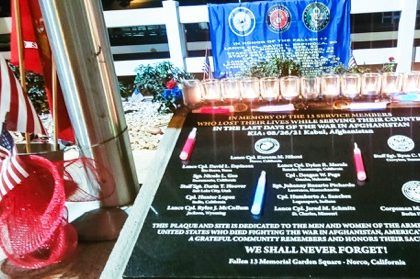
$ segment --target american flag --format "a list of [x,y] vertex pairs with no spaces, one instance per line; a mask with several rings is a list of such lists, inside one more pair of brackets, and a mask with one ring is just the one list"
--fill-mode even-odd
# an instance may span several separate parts
[[6,122],[8,130],[15,131],[39,134],[46,134],[45,130],[31,102],[26,94],[24,93],[20,84],[7,64],[3,57],[0,56],[0,123]]
[[6,124],[3,122],[0,137],[0,200],[11,190],[25,178],[29,175],[25,169],[23,163],[17,154],[17,151],[12,137],[6,128]]
[[205,60],[202,68],[203,74],[203,79],[211,79],[213,78],[211,69],[210,62],[208,54],[208,50],[206,48],[205,56]]
[[348,63],[348,68],[350,69],[354,68],[358,66],[354,56],[352,52],[351,55],[351,56]]

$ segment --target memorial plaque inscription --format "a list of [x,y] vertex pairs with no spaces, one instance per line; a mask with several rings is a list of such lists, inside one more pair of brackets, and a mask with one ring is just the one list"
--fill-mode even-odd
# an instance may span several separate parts
[[[312,111],[308,113],[242,113],[223,115],[189,114],[182,130],[132,254],[124,275],[126,278],[153,277],[163,278],[232,277],[239,278],[266,277],[330,276],[345,275],[353,277],[420,277],[420,271],[417,258],[420,251],[420,117],[418,109],[402,108],[374,112]],[[180,160],[179,155],[193,127],[196,127],[195,141],[188,162]],[[360,175],[360,162],[366,176]]]

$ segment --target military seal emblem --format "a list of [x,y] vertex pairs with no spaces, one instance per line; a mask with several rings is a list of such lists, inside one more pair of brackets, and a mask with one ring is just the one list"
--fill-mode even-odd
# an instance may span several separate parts
[[402,135],[395,135],[388,138],[387,143],[390,148],[395,151],[400,152],[408,152],[414,149],[415,145],[414,141],[409,137]]
[[404,183],[402,187],[402,192],[405,197],[410,200],[415,202],[420,203],[420,181],[409,181],[405,183]]
[[305,10],[304,8],[302,19],[307,29],[314,32],[318,32],[326,28],[328,24],[330,21],[330,12],[328,8],[325,4],[319,2],[315,2],[306,6]]
[[238,7],[234,9],[233,9],[229,15],[228,20],[229,26],[231,31],[238,36],[244,37],[249,35],[253,32],[255,28],[256,22],[255,16],[250,9],[243,7]]
[[276,139],[272,138],[262,138],[257,141],[254,146],[256,151],[262,154],[272,154],[279,150],[280,146],[280,144]]
[[277,33],[283,32],[289,29],[291,22],[291,18],[290,11],[285,6],[281,5],[275,5],[277,6],[273,6],[268,10],[266,18],[267,24],[270,30]]

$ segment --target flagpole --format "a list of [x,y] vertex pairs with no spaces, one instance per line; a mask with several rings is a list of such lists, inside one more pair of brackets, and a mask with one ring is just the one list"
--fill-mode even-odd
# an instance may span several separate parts
[[[206,46],[205,55],[205,62],[203,63],[206,63],[207,62],[208,50]],[[204,71],[203,76],[203,80],[206,80],[207,75],[207,71]]]
[[58,103],[57,96],[58,86],[57,80],[56,65],[54,59],[52,59],[52,71],[51,69],[52,75],[52,104],[53,132],[53,147],[54,151],[58,151],[58,115],[57,117],[58,109]]
[[[19,0],[13,0],[14,5],[14,9],[16,30],[18,54],[19,65],[20,81],[23,92],[27,93],[26,80],[26,75],[24,61],[24,50],[22,34],[21,18],[20,11],[20,5]],[[27,153],[31,153],[30,138],[30,134],[26,132],[25,133],[26,147],[26,151]]]
[[213,72],[211,67],[210,60],[209,61],[209,79],[213,79],[214,77],[213,76]]

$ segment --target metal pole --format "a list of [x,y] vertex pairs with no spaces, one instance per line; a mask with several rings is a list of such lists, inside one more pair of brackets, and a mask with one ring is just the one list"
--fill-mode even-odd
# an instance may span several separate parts
[[121,99],[111,53],[108,36],[104,21],[102,8],[100,0],[39,0],[51,46],[54,59],[57,66],[57,72],[64,95],[65,101],[74,130],[78,144],[85,156],[94,160],[98,172],[101,177],[100,185],[104,192],[114,192],[111,196],[101,201],[103,206],[118,206],[131,203],[134,199],[139,187],[130,146],[126,122],[122,108]]
[[52,90],[52,106],[53,130],[53,150],[55,151],[59,150],[58,141],[58,133],[59,129],[58,122],[58,104],[57,100],[58,88],[58,84],[56,66],[54,60],[55,59],[51,59],[52,63],[52,71],[51,69],[52,75],[52,86],[51,84]]
[[[20,10],[20,3],[18,0],[14,0],[13,5],[15,17],[15,21],[17,41],[18,55],[19,68],[20,82],[23,92],[27,95],[26,77],[26,73],[24,57],[24,46],[22,30],[22,26]],[[31,153],[31,141],[29,133],[25,132],[25,145],[27,153]]]

